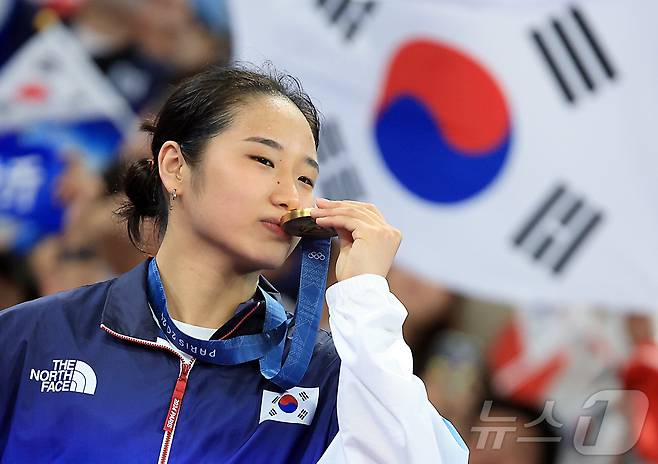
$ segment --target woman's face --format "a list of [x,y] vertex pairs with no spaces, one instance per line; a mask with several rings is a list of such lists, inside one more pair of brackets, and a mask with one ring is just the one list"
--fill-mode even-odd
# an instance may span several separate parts
[[185,221],[193,234],[202,241],[229,255],[243,271],[278,268],[299,241],[280,230],[279,220],[288,210],[313,206],[313,186],[318,178],[317,159],[314,139],[307,120],[293,103],[283,97],[259,96],[248,100],[238,108],[233,123],[223,132],[210,140],[200,162],[191,173],[183,196]]

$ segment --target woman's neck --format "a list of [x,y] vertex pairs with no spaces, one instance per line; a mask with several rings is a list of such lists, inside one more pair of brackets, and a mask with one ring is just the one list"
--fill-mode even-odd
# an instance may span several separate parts
[[156,256],[156,260],[167,299],[167,308],[172,318],[190,324],[202,327],[219,328],[233,316],[237,306],[253,296],[257,288],[259,272],[241,273],[236,271],[230,259],[207,246],[192,244],[187,240],[176,240],[170,236],[166,236],[161,245]]

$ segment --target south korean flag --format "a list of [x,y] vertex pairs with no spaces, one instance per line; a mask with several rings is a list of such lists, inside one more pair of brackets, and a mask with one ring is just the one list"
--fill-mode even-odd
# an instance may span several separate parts
[[310,425],[313,419],[317,406],[319,395],[319,387],[311,388],[294,387],[283,393],[280,393],[264,390],[261,405],[259,424],[269,420],[288,423]]
[[655,125],[658,115],[658,60],[647,58],[656,55],[658,4],[655,0],[582,0],[577,2],[490,0],[416,2],[325,0],[278,0],[267,2],[236,0],[230,2],[235,59],[255,63],[270,61],[299,78],[327,119],[318,150],[322,172],[316,190],[328,198],[364,200],[376,204],[390,223],[401,229],[405,239],[396,256],[396,264],[462,294],[532,307],[532,302],[605,306],[611,309],[655,308],[657,297],[658,225],[656,210],[658,159]]

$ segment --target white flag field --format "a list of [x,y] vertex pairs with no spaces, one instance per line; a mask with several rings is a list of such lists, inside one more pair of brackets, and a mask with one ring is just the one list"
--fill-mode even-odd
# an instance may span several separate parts
[[277,0],[273,1],[239,0],[231,3],[236,59],[259,65],[267,61],[299,78],[325,118],[319,148],[321,171],[318,194],[334,198],[351,198],[375,203],[390,222],[404,232],[397,264],[460,292],[503,301],[596,304],[618,309],[650,310],[658,301],[658,131],[658,44],[658,4],[653,0],[585,1],[572,5],[556,2],[491,5],[460,2],[370,2]]

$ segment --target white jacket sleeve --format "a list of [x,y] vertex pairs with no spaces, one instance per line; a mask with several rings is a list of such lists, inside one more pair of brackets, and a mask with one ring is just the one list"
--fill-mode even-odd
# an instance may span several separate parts
[[335,346],[341,361],[338,385],[337,412],[339,431],[319,461],[323,464],[350,463],[459,464],[468,462],[468,449],[452,425],[437,412],[428,400],[425,387],[421,380],[412,374],[412,355],[402,336],[402,324],[407,315],[406,309],[389,290],[386,278],[369,274],[356,276],[333,285],[327,291],[326,296],[329,309],[329,321]]

